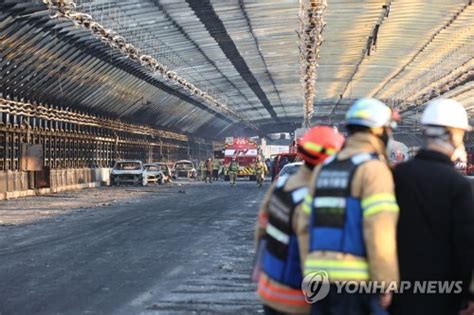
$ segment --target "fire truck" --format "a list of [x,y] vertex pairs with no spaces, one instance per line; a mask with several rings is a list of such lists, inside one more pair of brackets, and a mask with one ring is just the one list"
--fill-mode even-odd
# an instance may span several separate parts
[[292,142],[289,148],[288,153],[282,153],[272,156],[272,167],[271,171],[272,181],[275,179],[283,167],[284,165],[298,161],[297,152],[297,143],[303,136],[308,129],[309,128],[297,128],[294,133]]
[[234,157],[235,157],[239,165],[238,177],[248,177],[249,180],[256,181],[255,166],[256,160],[259,152],[257,143],[254,139],[248,138],[228,137],[225,141],[224,149],[225,180],[228,181],[230,180],[229,176],[227,172],[228,168]]

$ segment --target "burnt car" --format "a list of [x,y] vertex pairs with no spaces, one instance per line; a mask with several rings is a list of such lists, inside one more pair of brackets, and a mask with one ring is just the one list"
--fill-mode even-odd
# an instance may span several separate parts
[[118,160],[115,164],[111,172],[110,181],[111,185],[119,185],[125,183],[137,185],[141,185],[143,182],[143,172],[144,170],[142,161],[136,160]]
[[166,164],[168,163],[158,162],[153,164],[160,166],[159,167],[160,169],[163,173],[163,178],[165,183],[171,182],[172,176],[172,172],[171,168]]
[[165,176],[162,170],[160,165],[157,163],[146,163],[148,164],[144,164],[143,178],[142,183],[144,187],[150,183],[157,183],[161,186],[165,181]]
[[193,162],[192,162],[188,160],[180,160],[175,163],[174,168],[174,177],[177,178],[196,178],[197,173],[195,168]]

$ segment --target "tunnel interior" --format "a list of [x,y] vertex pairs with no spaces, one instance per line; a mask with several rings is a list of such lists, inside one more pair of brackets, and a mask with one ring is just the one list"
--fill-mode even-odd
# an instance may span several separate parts
[[[303,125],[331,125],[343,128],[344,115],[354,100],[363,97],[377,97],[402,114],[396,139],[410,143],[409,147],[420,147],[420,115],[428,101],[441,97],[452,98],[462,103],[471,118],[474,111],[472,33],[469,23],[474,17],[474,7],[470,1],[359,1],[354,2],[310,1],[236,1],[80,0],[23,1],[3,0],[0,4],[0,193],[41,187],[34,178],[44,178],[59,170],[93,169],[110,168],[117,159],[137,159],[147,162],[185,159],[200,160],[213,154],[213,141],[222,141],[227,137],[266,136],[273,133],[292,132]],[[42,146],[41,169],[28,174],[27,153],[34,146]],[[473,137],[471,132],[465,139],[468,154],[473,152]],[[76,178],[66,180],[73,184],[84,180]]]

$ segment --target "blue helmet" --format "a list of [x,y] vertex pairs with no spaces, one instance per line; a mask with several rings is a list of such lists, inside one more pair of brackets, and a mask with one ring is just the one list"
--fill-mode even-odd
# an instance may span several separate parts
[[346,125],[355,125],[362,126],[370,128],[387,127],[393,127],[392,122],[392,110],[386,105],[382,102],[376,99],[372,98],[361,98],[354,103],[350,108],[346,114]]

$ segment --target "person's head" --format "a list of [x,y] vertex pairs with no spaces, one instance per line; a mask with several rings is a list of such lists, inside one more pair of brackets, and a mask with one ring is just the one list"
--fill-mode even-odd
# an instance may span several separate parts
[[397,113],[392,111],[389,107],[379,100],[372,98],[363,98],[356,101],[350,108],[346,114],[346,128],[350,135],[353,135],[357,133],[369,133],[374,135],[381,139],[386,147],[391,136],[392,138],[393,131],[396,127]]
[[424,127],[423,133],[426,139],[427,145],[430,148],[436,149],[449,156],[452,160],[456,160],[462,156],[465,152],[463,140],[466,131],[472,131],[465,108],[461,104],[454,100],[448,99],[438,99],[429,102],[421,117],[421,123]]
[[232,157],[232,161],[235,162],[236,161],[236,157],[234,157],[236,156]]
[[256,158],[257,162],[260,162],[262,160],[260,155],[259,154]]
[[344,137],[334,128],[327,126],[317,126],[308,130],[297,144],[297,152],[299,156],[309,168],[313,168],[317,165],[323,162],[326,158],[340,150],[344,142]]

